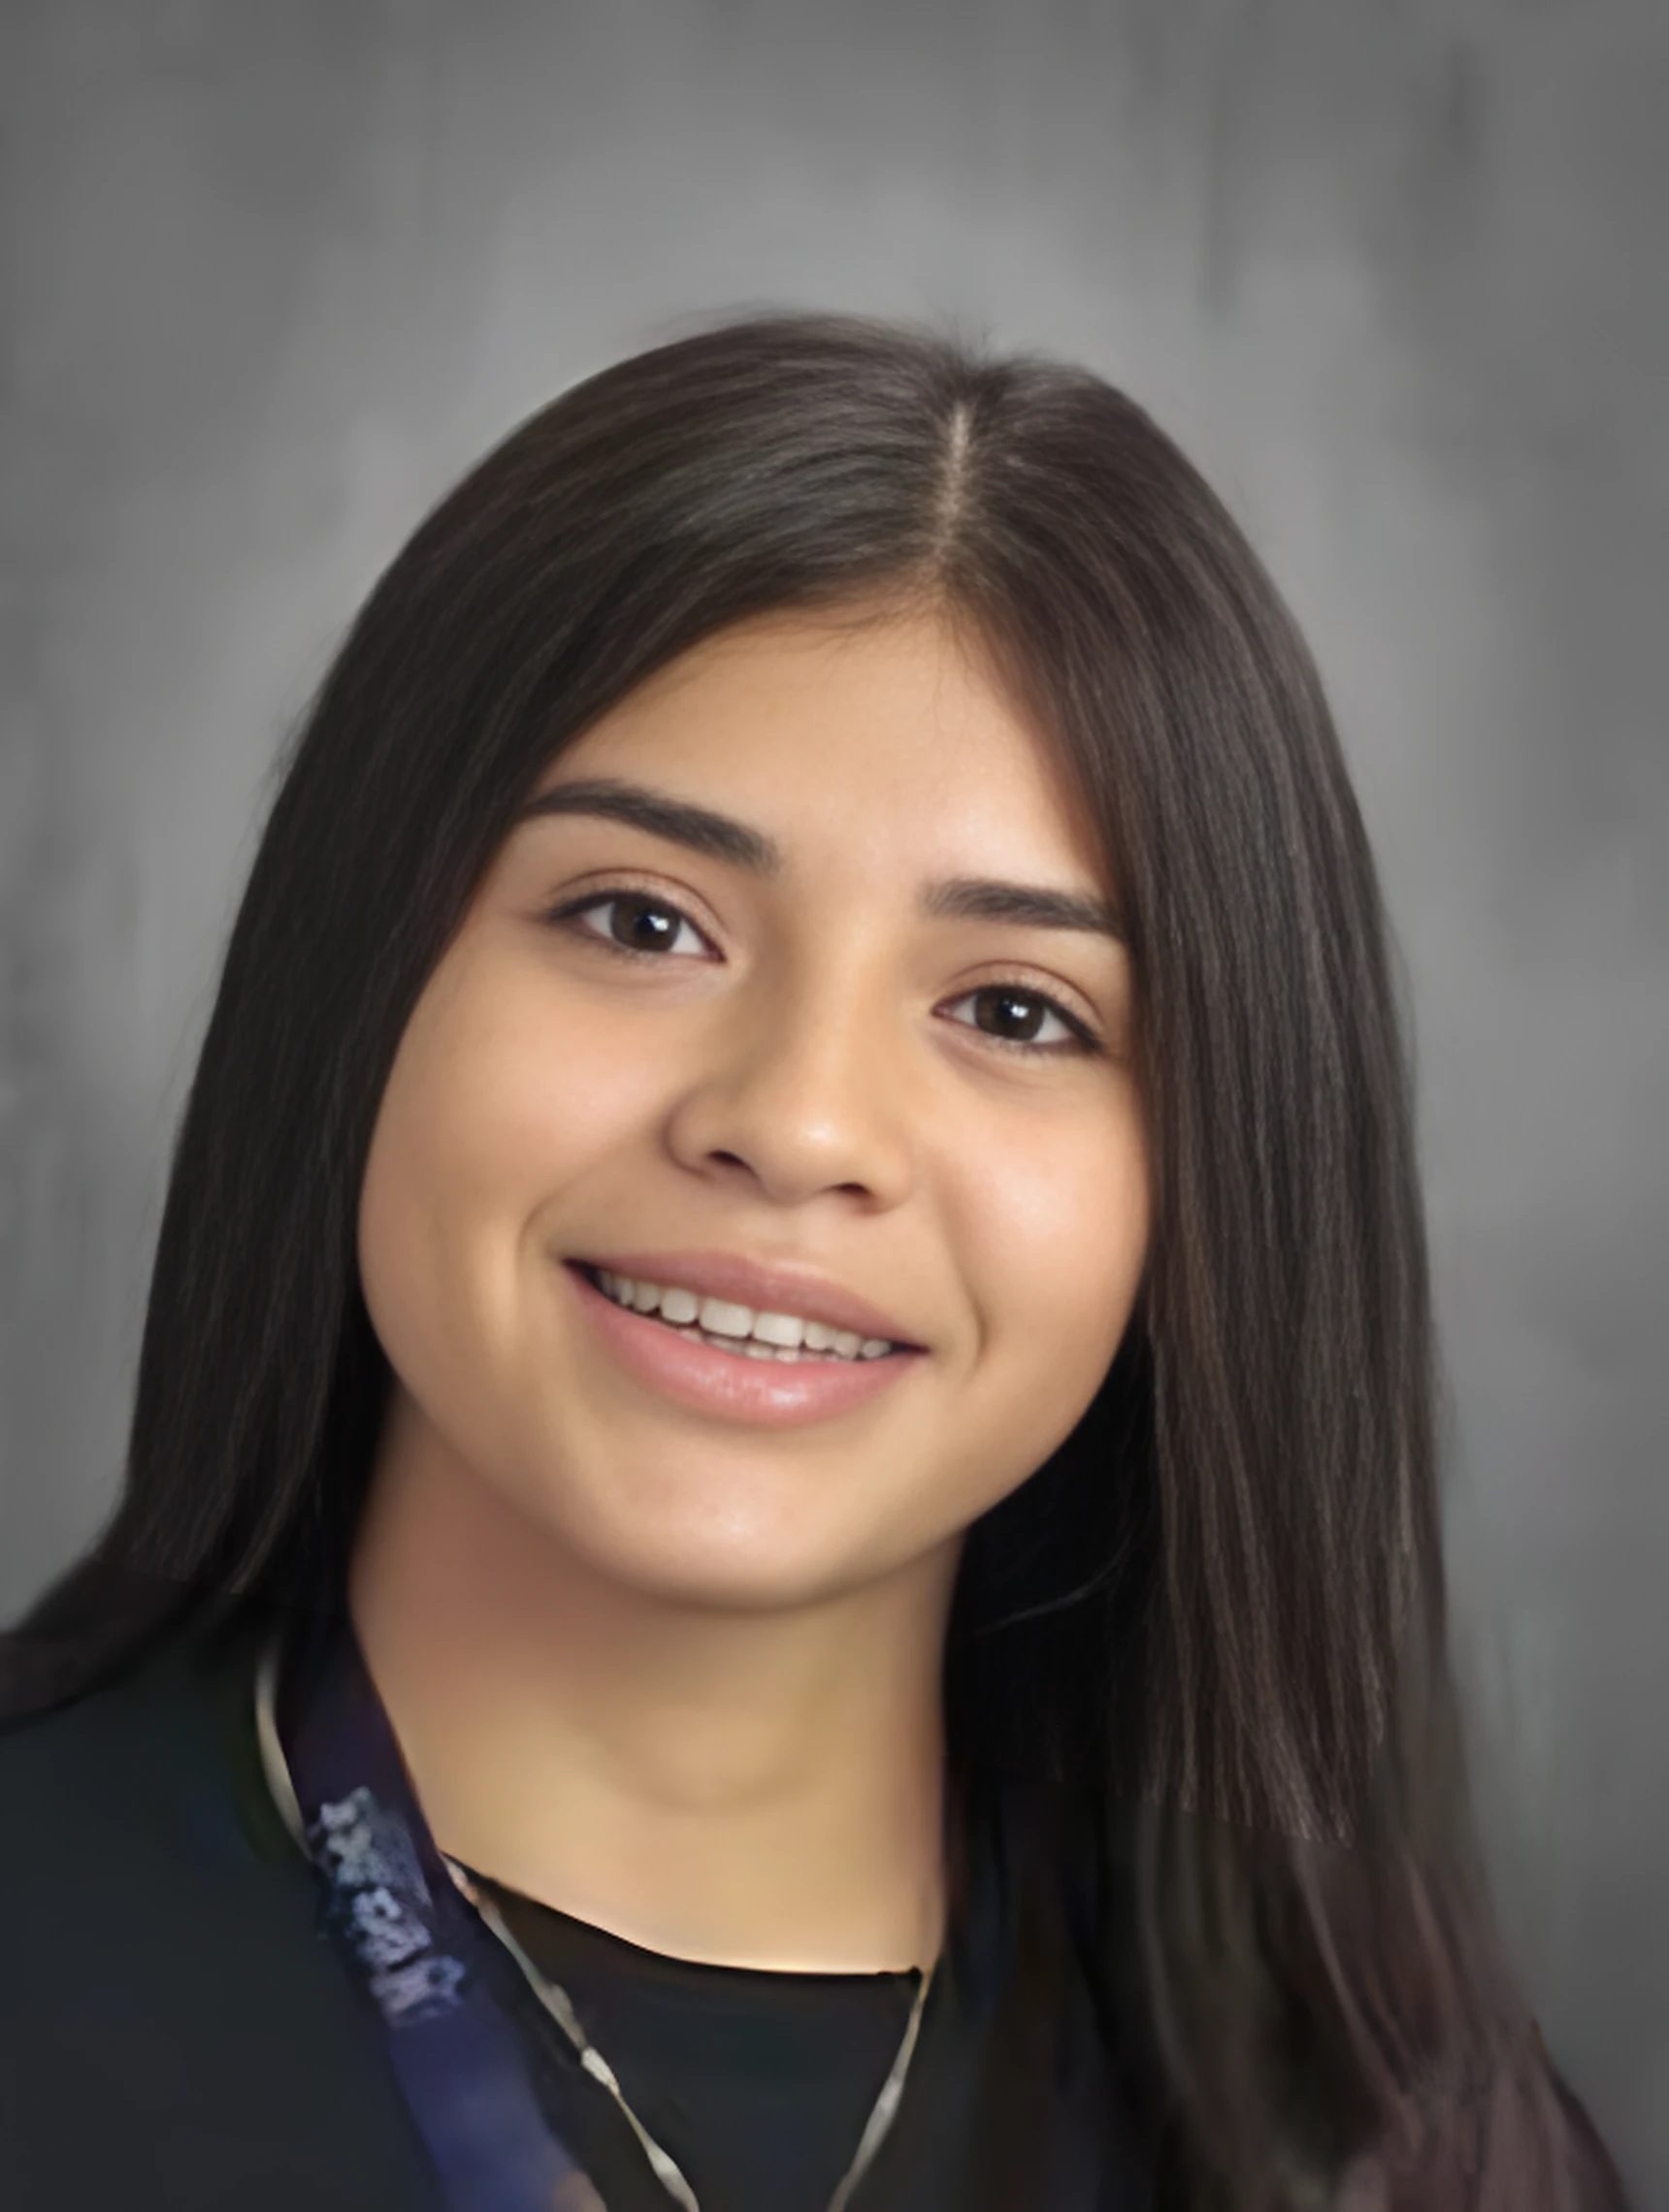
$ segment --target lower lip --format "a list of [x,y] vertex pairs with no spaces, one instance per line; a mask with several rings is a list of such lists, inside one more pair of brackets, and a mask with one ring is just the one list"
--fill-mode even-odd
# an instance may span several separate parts
[[632,1375],[670,1399],[698,1410],[756,1425],[788,1427],[829,1418],[871,1401],[895,1383],[924,1356],[911,1349],[869,1359],[806,1358],[793,1363],[728,1352],[678,1335],[672,1326],[618,1306],[572,1262],[564,1268],[575,1287],[582,1308],[606,1348]]

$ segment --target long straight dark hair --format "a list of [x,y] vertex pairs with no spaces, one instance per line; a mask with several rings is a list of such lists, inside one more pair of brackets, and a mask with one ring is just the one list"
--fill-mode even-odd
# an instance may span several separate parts
[[848,316],[774,312],[683,332],[579,383],[519,426],[423,520],[353,622],[287,754],[235,927],[173,1158],[146,1319],[122,1496],[98,1542],[19,1621],[5,1646],[9,1707],[37,1712],[111,1677],[181,1618],[214,1617],[251,1594],[310,1602],[341,1584],[389,1378],[356,1281],[356,1205],[373,1124],[403,1025],[520,805],[560,750],[651,671],[726,625],[768,611],[931,611],[968,628],[1060,759],[1119,891],[1136,981],[1138,1066],[1156,1178],[1153,1245],[1136,1311],[1096,1400],[1064,1445],[967,1535],[944,1655],[947,1745],[969,1801],[1030,1783],[1058,1812],[1050,1887],[1084,1901],[1072,1923],[1120,2075],[1154,2118],[1166,2201],[1252,2212],[1321,2205],[1378,2174],[1387,2203],[1433,2212],[1553,2212],[1605,2202],[1606,2162],[1548,2059],[1501,1954],[1475,1843],[1447,1644],[1435,1447],[1436,1364],[1409,1073],[1380,887],[1316,667],[1279,594],[1222,503],[1143,409],[1093,373],[1031,355],[995,358],[963,334]]

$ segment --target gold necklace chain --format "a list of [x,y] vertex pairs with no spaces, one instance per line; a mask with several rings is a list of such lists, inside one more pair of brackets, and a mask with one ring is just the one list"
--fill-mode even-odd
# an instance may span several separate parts
[[[543,1975],[510,1932],[497,1907],[457,1863],[441,1853],[455,1884],[515,1962],[537,1998],[561,2027],[577,2053],[582,2066],[608,2091],[637,2137],[659,2182],[685,2212],[701,2212],[700,2202],[682,2170],[633,2111],[613,2070],[586,2034],[566,1991]],[[889,2131],[897,2113],[918,2037],[924,2009],[937,1960],[922,1971],[904,2032],[888,2076],[869,2114],[853,2160],[830,2199],[826,2212],[844,2212],[854,2190]]]
[[[501,1946],[507,1950],[543,2008],[557,2022],[575,2050],[583,2068],[608,2092],[635,2133],[657,2179],[684,2212],[703,2212],[698,2198],[682,2170],[633,2111],[610,2066],[588,2037],[566,1991],[543,1975],[507,1928],[496,1904],[449,1855],[439,1853],[455,1885]],[[837,2185],[825,2212],[845,2212],[853,2193],[894,2124],[918,2039],[926,2003],[937,1966],[937,1956],[920,1974],[918,1986],[894,2063],[865,2125],[854,2158]],[[274,1638],[256,1673],[255,1723],[262,1767],[270,1795],[297,1847],[311,1859],[300,1808],[276,1721],[278,1640]]]

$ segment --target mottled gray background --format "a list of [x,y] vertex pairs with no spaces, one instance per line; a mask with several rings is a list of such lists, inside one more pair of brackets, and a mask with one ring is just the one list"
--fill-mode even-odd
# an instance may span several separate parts
[[491,439],[561,386],[699,311],[795,302],[962,316],[997,338],[1082,357],[1136,394],[1194,454],[1247,524],[1308,628],[1332,688],[1413,982],[1431,1223],[1456,1415],[1450,1519],[1460,1639],[1500,1893],[1549,2040],[1615,2143],[1644,2205],[1669,2202],[1669,1661],[1664,1129],[1669,1128],[1664,691],[1669,16],[1655,0],[1102,0],[490,4],[406,0],[14,0],[4,11],[4,752],[0,755],[3,1618],[84,1542],[113,1496],[166,1158],[278,745],[357,601],[424,509]]

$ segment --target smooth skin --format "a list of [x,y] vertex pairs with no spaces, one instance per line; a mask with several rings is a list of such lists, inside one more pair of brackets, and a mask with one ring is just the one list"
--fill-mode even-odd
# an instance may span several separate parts
[[[986,875],[1117,898],[1044,745],[1008,703],[976,645],[938,618],[915,613],[856,632],[779,613],[713,636],[637,689],[550,764],[540,788],[593,775],[630,779],[741,820],[779,843],[786,864],[769,879],[640,829],[587,815],[524,820],[504,844],[408,1023],[374,1128],[357,1229],[364,1295],[394,1380],[349,1574],[350,1613],[438,1843],[459,1859],[633,1941],[686,1959],[778,1969],[876,1970],[929,1963],[943,1936],[941,1644],[965,1529],[1042,1464],[1093,1401],[1129,1319],[1147,1252],[1152,1194],[1133,1058],[1133,979],[1124,944],[1092,932],[921,915],[917,887],[930,878]],[[886,1307],[928,1352],[870,1405],[799,1429],[764,1430],[671,1403],[604,1354],[563,1260],[613,1251],[704,1247],[813,1267]],[[599,903],[558,924],[551,910],[591,894]],[[1091,1050],[1036,992],[1084,1025]]]

